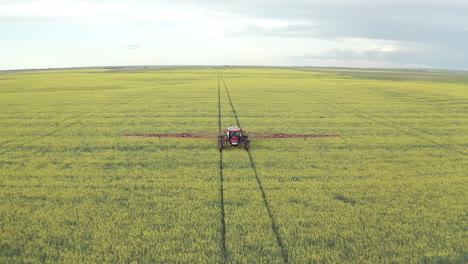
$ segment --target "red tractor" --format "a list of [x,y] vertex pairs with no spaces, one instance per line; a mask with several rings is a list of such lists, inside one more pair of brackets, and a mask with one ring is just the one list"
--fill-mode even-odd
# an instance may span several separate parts
[[219,150],[223,150],[224,144],[228,144],[232,146],[237,146],[244,145],[244,150],[248,150],[250,145],[250,141],[247,136],[243,130],[236,126],[230,126],[226,131],[225,130],[226,134],[222,134],[218,136],[218,144]]

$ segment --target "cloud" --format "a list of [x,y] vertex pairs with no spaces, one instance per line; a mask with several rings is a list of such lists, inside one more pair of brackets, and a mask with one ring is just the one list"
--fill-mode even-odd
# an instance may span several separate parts
[[337,48],[328,50],[322,53],[315,55],[312,54],[307,57],[313,58],[328,59],[356,60],[369,60],[392,61],[402,61],[410,52],[403,50],[399,47],[389,45],[383,46],[373,45],[373,46],[366,48],[362,50],[350,49],[341,49]]
[[265,0],[249,1],[245,0],[229,1],[199,0],[180,0],[175,3],[168,0],[151,1],[145,0],[105,0],[101,1],[79,0],[17,0],[13,1],[0,1],[0,19],[11,21],[36,21],[40,23],[49,20],[65,21],[69,23],[85,23],[99,25],[138,23],[152,25],[163,23],[183,23],[188,27],[200,21],[204,24],[210,24],[226,33],[251,36],[299,37],[332,39],[341,38],[363,38],[403,41],[458,42],[468,43],[466,31],[468,27],[468,2],[461,0],[450,0],[444,1],[428,0],[424,1],[416,0],[356,0],[352,1],[336,0],[321,1],[315,0]]
[[128,45],[124,48],[131,50],[132,50],[143,48],[141,46],[137,45]]
[[[242,15],[247,18],[265,18],[285,21],[294,26],[282,28],[277,31],[268,30],[269,36],[277,33],[281,35],[287,30],[293,30],[296,35],[308,35],[312,37],[356,37],[406,41],[413,40],[435,40],[462,32],[468,25],[468,2],[460,0],[437,1],[433,0],[422,1],[418,0],[393,1],[383,0],[359,0],[355,1],[333,0],[323,1],[305,0],[271,1],[260,0],[252,2],[241,0],[235,3],[223,1],[201,1],[208,2],[215,8],[223,10],[235,10],[231,11]],[[251,30],[263,33],[256,28],[251,26]]]
[[[446,50],[434,45],[430,45],[410,44],[401,46],[389,45],[378,45],[376,44],[363,49],[353,48],[333,48],[320,52],[311,53],[288,57],[288,61],[302,65],[317,61],[328,62],[340,62],[342,66],[347,65],[354,65],[358,64],[362,65],[364,61],[369,65],[395,65],[392,67],[419,68],[433,68],[460,69],[466,66],[467,53],[460,53],[450,50]],[[381,66],[372,66],[376,68]],[[358,67],[365,67],[364,65]]]
[[[255,25],[248,25],[230,32],[232,35],[286,38],[296,38],[327,41],[335,41],[335,46],[320,50],[319,55],[312,47],[310,53],[301,55],[303,59],[312,57],[324,59],[348,61],[364,60],[381,62],[385,61],[423,65],[444,68],[466,68],[468,64],[468,56],[467,52],[468,40],[467,30],[468,26],[468,2],[455,0],[443,1],[430,0],[426,1],[407,0],[403,1],[364,0],[356,1],[303,1],[291,0],[284,4],[277,3],[267,7],[265,1],[257,1],[247,10],[238,11],[247,16],[281,19],[289,23],[284,26],[267,28]],[[390,42],[378,48],[363,47],[358,43],[350,43],[349,39],[364,39],[376,42]],[[393,47],[394,50],[384,50],[384,47]],[[400,43],[398,48],[393,43]]]
[[167,8],[163,5],[151,4],[139,5],[137,1],[120,1],[116,0],[112,1],[108,0],[101,1],[71,0],[40,0],[36,1],[22,0],[0,2],[0,21],[12,23],[33,23],[56,22],[66,23],[78,25],[82,24],[98,26],[103,25],[123,25],[131,23],[150,23],[155,24],[164,21],[191,21],[200,19],[201,15],[195,10],[173,9]]

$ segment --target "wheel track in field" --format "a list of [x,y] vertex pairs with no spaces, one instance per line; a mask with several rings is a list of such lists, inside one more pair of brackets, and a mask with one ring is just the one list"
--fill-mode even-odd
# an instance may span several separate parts
[[[427,132],[408,127],[405,127],[406,129],[399,127],[397,122],[394,121],[387,118],[378,117],[355,108],[344,105],[319,96],[315,96],[315,97],[305,93],[297,91],[288,91],[290,92],[294,92],[301,95],[315,100],[322,104],[324,104],[336,109],[340,109],[359,117],[365,119],[372,121],[381,125],[386,126],[406,134],[441,147],[449,147],[448,149],[459,154],[464,155],[468,155],[468,153],[466,153],[457,149],[452,145],[447,144],[457,144],[450,141],[442,138],[438,136],[433,136],[448,143],[441,143],[433,140],[427,137]],[[383,119],[384,121],[378,120],[377,118]],[[415,132],[408,131],[408,129],[413,131]],[[319,97],[319,99],[316,98]]]
[[[94,110],[83,113],[74,118],[66,119],[59,122],[55,127],[58,127],[58,128],[41,135],[39,135],[31,139],[10,147],[2,152],[0,152],[0,156],[12,151],[15,148],[24,146],[24,145],[38,140],[45,137],[50,136],[64,129],[66,129],[78,124],[87,119],[95,117],[108,111],[112,109],[116,108],[132,101],[143,97],[154,91],[149,91],[142,94],[140,94],[129,99],[120,99],[112,102]],[[9,143],[14,142],[14,140],[10,140],[1,144],[0,143],[0,148],[2,148]],[[63,124],[67,121],[74,119],[78,119],[72,122],[64,125]],[[60,125],[64,126],[59,127]]]
[[[265,190],[262,183],[257,170],[255,164],[251,151],[247,150],[248,155],[251,167],[254,172],[255,178],[262,196],[263,201],[267,211],[271,224],[272,230],[275,236],[278,246],[280,249],[282,258],[285,264],[289,263],[288,262],[288,255],[286,247],[281,236],[277,222],[275,218]],[[241,127],[238,116],[232,101],[228,88],[224,79],[222,75],[220,75],[222,81],[233,113],[238,127]]]
[[[225,211],[224,190],[224,186],[223,163],[223,157],[222,150],[220,150],[219,155],[219,165],[220,187],[220,196],[221,218],[221,222],[222,232],[221,241],[222,253],[223,263],[229,263],[228,261],[226,241],[226,232],[225,215],[226,217]],[[222,129],[222,123],[221,102],[221,90],[220,79],[220,75],[218,72],[218,127],[220,132]]]

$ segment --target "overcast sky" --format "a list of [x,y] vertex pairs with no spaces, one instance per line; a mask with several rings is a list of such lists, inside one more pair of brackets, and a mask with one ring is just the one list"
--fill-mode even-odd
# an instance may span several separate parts
[[8,69],[128,65],[263,65],[418,68],[468,69],[468,0],[256,0],[35,0],[0,0],[0,70]]

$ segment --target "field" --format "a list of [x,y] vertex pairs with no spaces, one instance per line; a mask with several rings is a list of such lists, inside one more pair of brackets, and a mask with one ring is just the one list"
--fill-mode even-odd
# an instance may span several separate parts
[[[468,74],[392,72],[332,72],[313,69],[221,68],[113,69],[45,71],[0,73],[0,263],[371,263],[468,263],[467,196],[467,120]],[[218,131],[220,116],[222,129],[239,122],[246,131],[310,134],[339,134],[334,138],[288,139],[252,139],[250,151],[232,147],[218,152],[216,139],[195,139],[123,137],[127,133],[170,133]]]

